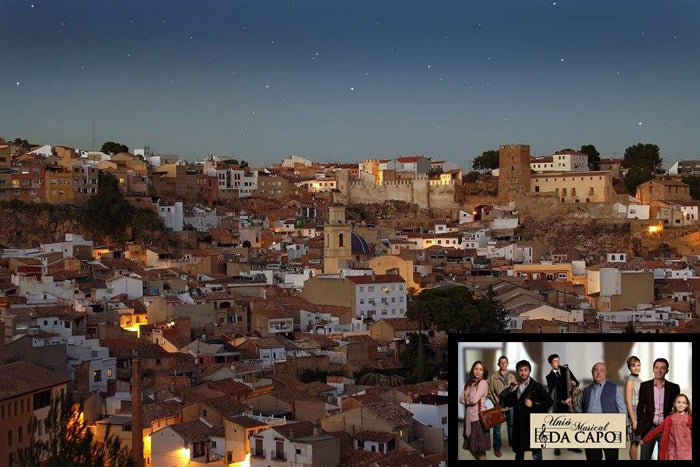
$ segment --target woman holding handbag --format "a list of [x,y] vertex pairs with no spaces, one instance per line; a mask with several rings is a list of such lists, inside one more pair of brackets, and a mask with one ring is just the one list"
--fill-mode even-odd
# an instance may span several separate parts
[[483,431],[479,419],[479,412],[486,409],[486,396],[488,392],[488,385],[487,380],[488,372],[482,361],[475,361],[470,370],[469,381],[465,385],[462,393],[460,396],[460,402],[465,405],[465,418],[463,434],[463,448],[469,450],[476,460],[486,460],[486,451],[491,449],[490,430]]

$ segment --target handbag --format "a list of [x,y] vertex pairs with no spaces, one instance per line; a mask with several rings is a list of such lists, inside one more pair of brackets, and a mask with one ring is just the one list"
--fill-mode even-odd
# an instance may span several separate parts
[[481,411],[481,400],[479,400],[479,421],[483,431],[485,432],[494,427],[506,421],[506,418],[499,404],[495,404],[493,408],[488,409]]

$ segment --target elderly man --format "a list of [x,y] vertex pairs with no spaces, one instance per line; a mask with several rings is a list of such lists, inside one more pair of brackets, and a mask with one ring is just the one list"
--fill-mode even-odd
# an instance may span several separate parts
[[[592,375],[594,382],[585,388],[579,400],[578,413],[621,413],[626,414],[626,409],[622,393],[616,384],[606,379],[607,375],[606,365],[601,362],[596,362],[592,369]],[[619,460],[619,449],[604,449],[596,448],[592,449],[586,448],[585,453],[587,460],[602,460],[605,452],[605,460]]]

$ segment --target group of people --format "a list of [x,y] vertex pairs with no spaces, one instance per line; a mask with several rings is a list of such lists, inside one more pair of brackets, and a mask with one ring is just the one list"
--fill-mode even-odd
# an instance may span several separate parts
[[[624,391],[607,378],[607,366],[602,362],[594,363],[591,372],[593,382],[581,391],[579,382],[568,366],[561,364],[558,354],[552,354],[547,358],[552,370],[546,376],[547,389],[531,377],[532,366],[527,359],[516,363],[517,376],[507,369],[509,362],[506,356],[499,356],[497,372],[490,374],[482,361],[473,362],[468,379],[460,396],[460,401],[465,407],[465,420],[463,432],[463,448],[467,450],[478,460],[486,460],[486,452],[493,448],[495,457],[501,457],[503,442],[500,424],[494,427],[492,444],[490,430],[483,431],[479,419],[479,412],[487,409],[487,399],[500,406],[504,414],[508,441],[515,455],[515,460],[524,460],[525,451],[531,451],[533,460],[542,460],[542,449],[532,445],[530,438],[530,413],[560,413],[574,412],[583,413],[619,413],[627,415],[627,436],[630,443],[629,455],[631,460],[650,460],[655,447],[658,443],[658,460],[692,460],[692,418],[689,398],[680,392],[680,386],[665,379],[670,366],[665,358],[657,358],[653,364],[653,379],[642,382],[639,375],[641,364],[639,357],[631,356],[626,361],[631,374],[625,379]],[[585,448],[585,458],[589,460],[619,460],[619,449],[608,449]],[[560,449],[554,449],[554,456],[561,455]],[[581,449],[570,449],[577,452]]]

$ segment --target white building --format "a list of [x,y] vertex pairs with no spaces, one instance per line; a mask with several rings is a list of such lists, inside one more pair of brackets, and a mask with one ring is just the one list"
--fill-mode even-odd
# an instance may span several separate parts
[[429,399],[434,401],[434,403],[411,403],[401,402],[400,405],[412,413],[415,420],[426,426],[441,427],[446,438],[448,435],[448,422],[449,406],[447,395],[443,396],[430,396]]
[[221,222],[221,218],[214,209],[207,208],[203,208],[195,206],[192,211],[184,215],[183,220],[184,225],[189,225],[199,232],[208,232],[212,229],[218,228]]
[[92,392],[108,392],[108,380],[112,379],[116,379],[116,369],[117,359],[109,356],[109,348],[100,346],[99,339],[87,339],[82,335],[71,336],[67,339],[66,354],[68,358],[67,368],[72,380],[75,380],[75,368],[88,362],[88,373],[89,390]]
[[91,253],[94,243],[95,242],[86,240],[80,235],[71,233],[67,233],[65,236],[65,241],[63,242],[40,244],[40,248],[45,253],[61,252],[63,254],[63,258],[69,258],[74,256],[74,249],[81,246],[89,248]]
[[588,163],[588,155],[571,149],[566,149],[556,152],[552,156],[537,157],[531,158],[530,167],[532,171],[539,172],[555,171],[558,172],[586,172],[589,170]]
[[167,426],[151,434],[151,466],[185,467],[195,465],[202,466],[212,463],[212,465],[221,465],[220,461],[225,458],[224,427],[209,424],[206,420],[201,418],[197,420]]
[[340,442],[338,438],[317,428],[310,422],[299,422],[273,426],[250,437],[251,454],[250,467],[267,467],[271,465],[303,467],[328,466],[337,466],[340,462]]
[[126,294],[129,299],[136,299],[143,296],[143,290],[144,286],[143,279],[139,276],[135,274],[128,275],[130,276],[118,275],[113,277],[105,281],[109,294],[109,298],[122,294]]
[[405,317],[407,305],[407,292],[405,280],[399,274],[386,274],[382,275],[369,275],[347,276],[346,280],[352,282],[355,288],[355,308],[357,317],[365,317],[374,316],[375,320],[387,317],[394,318]]
[[181,232],[184,226],[184,214],[183,203],[178,201],[172,206],[161,206],[158,202],[158,213],[165,225],[168,231]]

